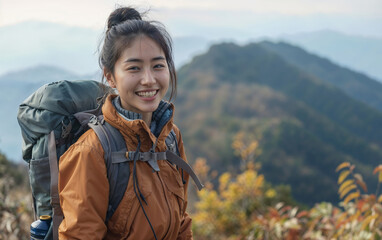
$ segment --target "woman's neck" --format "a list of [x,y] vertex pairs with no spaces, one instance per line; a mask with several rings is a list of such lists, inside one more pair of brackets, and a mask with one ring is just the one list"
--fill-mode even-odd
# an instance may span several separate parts
[[149,128],[150,128],[152,117],[152,113],[143,113],[142,116],[142,120],[146,123]]

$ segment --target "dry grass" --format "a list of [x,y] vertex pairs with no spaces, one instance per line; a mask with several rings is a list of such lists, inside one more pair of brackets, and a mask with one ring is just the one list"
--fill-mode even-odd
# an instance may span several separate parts
[[13,178],[7,175],[3,175],[0,179],[0,240],[16,240],[29,239],[30,237],[29,230],[30,232],[30,225],[33,221],[32,200],[31,194],[27,183],[23,180],[23,184],[16,184]]

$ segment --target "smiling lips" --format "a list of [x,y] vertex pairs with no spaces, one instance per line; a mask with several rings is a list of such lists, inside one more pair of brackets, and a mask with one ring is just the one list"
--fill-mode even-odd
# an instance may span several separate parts
[[148,98],[154,97],[157,94],[158,90],[152,90],[150,91],[144,91],[136,92],[137,95],[141,97]]

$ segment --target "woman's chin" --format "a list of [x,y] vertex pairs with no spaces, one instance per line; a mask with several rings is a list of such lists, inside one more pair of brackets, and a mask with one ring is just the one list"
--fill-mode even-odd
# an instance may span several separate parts
[[151,104],[145,104],[145,105],[140,107],[139,110],[141,114],[146,114],[154,112],[158,107],[159,105],[159,103],[153,103]]

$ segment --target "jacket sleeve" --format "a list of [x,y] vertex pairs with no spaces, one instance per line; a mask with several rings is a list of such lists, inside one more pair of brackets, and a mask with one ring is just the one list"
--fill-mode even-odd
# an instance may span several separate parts
[[59,228],[59,239],[90,239],[94,240],[101,239],[106,235],[107,228],[104,222],[106,216],[109,190],[106,169],[102,147],[94,132],[88,130],[75,144],[70,147],[60,159],[59,166],[59,185],[60,203],[64,214],[64,218]]
[[[192,228],[192,220],[191,218],[185,210],[181,224],[181,225],[177,239],[180,240],[188,240],[193,239]],[[178,147],[180,154],[181,158],[187,162],[187,158],[186,156],[182,138],[181,134],[178,128],[174,126],[174,130],[176,134],[178,143]],[[188,192],[187,194],[189,181],[189,176],[188,174],[184,172],[184,178],[186,182],[184,185],[185,201],[185,206],[187,206],[188,200],[187,195],[188,197]]]

